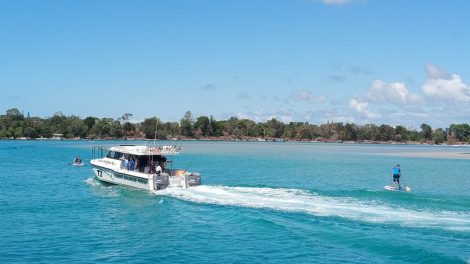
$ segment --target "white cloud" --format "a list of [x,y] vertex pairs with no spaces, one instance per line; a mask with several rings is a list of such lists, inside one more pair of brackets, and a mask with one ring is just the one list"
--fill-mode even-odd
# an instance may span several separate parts
[[349,107],[354,110],[358,113],[366,117],[367,118],[375,118],[380,117],[380,115],[372,112],[368,109],[368,103],[366,102],[361,102],[355,98],[352,98],[349,103]]
[[380,102],[389,102],[392,104],[400,103],[398,104],[405,104],[417,102],[421,101],[421,98],[417,95],[410,93],[405,84],[399,82],[391,83],[387,83],[380,80],[375,80],[372,84],[367,95],[367,96],[371,101]]
[[440,69],[436,66],[431,64],[427,66],[428,78],[422,88],[423,92],[428,96],[432,98],[449,101],[466,102],[470,102],[470,87],[466,84],[463,81],[459,75],[453,74],[451,75]]
[[299,113],[292,109],[277,108],[272,112],[267,112],[263,109],[253,112],[247,111],[243,112],[239,112],[235,115],[239,118],[242,119],[246,118],[257,122],[264,122],[273,118],[274,118],[285,123],[288,123],[293,121],[299,119]]
[[429,79],[445,79],[449,77],[449,74],[437,66],[433,64],[428,64],[426,67],[427,74]]
[[310,91],[306,90],[296,90],[296,91],[292,93],[288,98],[298,102],[306,102],[311,104],[314,103],[320,103],[326,100],[324,96],[317,96],[313,95]]

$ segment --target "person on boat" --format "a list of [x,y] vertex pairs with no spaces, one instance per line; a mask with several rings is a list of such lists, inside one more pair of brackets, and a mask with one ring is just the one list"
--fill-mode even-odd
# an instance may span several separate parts
[[398,164],[392,169],[393,171],[393,186],[396,190],[396,184],[398,184],[398,188],[399,190],[401,189],[400,180],[401,173],[401,169],[399,164]]
[[139,159],[135,159],[135,171],[140,171],[139,164],[140,166],[139,162]]
[[129,163],[129,162],[126,156],[122,156],[121,167],[123,169],[128,169]]
[[80,157],[78,155],[73,162],[75,164],[81,164],[82,162]]
[[162,169],[159,163],[157,161],[155,169],[155,173],[158,175],[160,175],[161,172],[162,174]]
[[151,161],[147,164],[148,169],[148,173],[151,174],[155,173],[155,168],[156,166],[154,161],[153,160]]
[[131,157],[129,161],[129,169],[130,171],[134,171],[135,167],[135,162],[133,157]]

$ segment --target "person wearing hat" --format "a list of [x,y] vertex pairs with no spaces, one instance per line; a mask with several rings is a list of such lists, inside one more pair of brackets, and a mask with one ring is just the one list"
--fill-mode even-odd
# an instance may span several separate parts
[[155,171],[157,175],[160,175],[162,173],[162,169],[158,161],[156,164]]
[[393,186],[396,190],[396,183],[398,183],[398,189],[401,190],[400,179],[401,173],[401,169],[399,164],[397,164],[393,169]]
[[124,154],[121,158],[121,163],[120,165],[121,169],[128,169],[129,162],[126,156]]

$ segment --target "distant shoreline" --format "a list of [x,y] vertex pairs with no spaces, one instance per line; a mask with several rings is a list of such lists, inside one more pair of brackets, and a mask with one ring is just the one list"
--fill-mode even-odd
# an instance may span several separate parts
[[78,116],[66,116],[59,112],[50,117],[45,118],[26,116],[17,108],[7,109],[5,116],[0,114],[0,139],[8,139],[71,140],[87,139],[100,140],[141,140],[157,138],[164,140],[249,141],[267,141],[282,142],[286,141],[303,142],[348,143],[379,144],[425,144],[438,145],[442,144],[455,145],[470,143],[470,124],[453,124],[445,128],[434,128],[424,123],[420,125],[421,131],[399,125],[392,126],[385,124],[378,125],[372,124],[359,125],[354,123],[332,122],[328,121],[322,124],[311,124],[307,122],[291,122],[285,123],[273,117],[269,120],[256,122],[245,118],[231,117],[226,120],[215,120],[213,116],[204,116],[194,117],[191,112],[187,110],[180,122],[163,122],[156,116],[148,118],[141,122],[130,123],[131,113],[126,113],[118,118],[99,118],[90,116],[83,119]]
[[[363,141],[342,141],[320,140],[297,140],[277,138],[270,138],[266,139],[260,138],[244,138],[240,139],[225,137],[220,137],[218,138],[212,137],[210,138],[183,138],[161,139],[157,139],[157,141],[215,141],[238,142],[288,142],[311,143],[320,143],[353,144],[366,144],[389,145],[421,145],[444,146],[470,146],[470,144],[466,142],[458,142],[455,144],[446,144],[448,143],[435,144],[431,142],[423,142],[411,141],[403,142],[389,141],[385,142],[379,141],[371,141],[367,140]],[[140,138],[88,138],[65,138],[61,139],[49,138],[27,138],[23,137],[21,138],[0,138],[0,140],[6,141],[10,140],[15,141],[24,141],[28,140],[35,141],[154,141],[154,139]],[[464,154],[470,154],[469,152]]]
[[381,153],[378,155],[389,156],[399,157],[420,158],[429,158],[450,159],[470,159],[470,153],[468,152],[461,153],[455,152],[444,152],[441,151],[437,152],[409,152],[385,153]]

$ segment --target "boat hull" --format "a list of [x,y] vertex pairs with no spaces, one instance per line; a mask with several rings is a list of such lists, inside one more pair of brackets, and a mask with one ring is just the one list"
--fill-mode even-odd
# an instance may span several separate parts
[[93,166],[92,170],[98,180],[119,185],[128,186],[140,189],[148,190],[152,190],[151,183],[149,180],[150,177],[146,179],[145,178],[114,171],[114,170],[108,168]]
[[168,187],[175,187],[186,188],[201,185],[201,179],[199,173],[188,173],[181,175],[170,175],[166,173],[156,174],[148,174],[130,171],[123,169],[113,170],[115,169],[98,166],[92,162],[92,169],[97,179],[104,182],[126,186],[147,190],[154,191],[162,190]]

